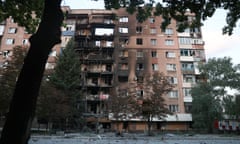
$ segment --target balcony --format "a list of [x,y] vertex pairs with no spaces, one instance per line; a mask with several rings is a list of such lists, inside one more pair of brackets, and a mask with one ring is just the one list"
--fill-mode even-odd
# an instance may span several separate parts
[[182,69],[182,73],[185,74],[195,74],[195,73],[194,69]]
[[103,76],[112,75],[113,73],[111,69],[107,69],[109,70],[98,68],[99,69],[95,68],[91,68],[87,70],[88,77],[89,76],[98,76],[102,75]]
[[192,83],[190,83],[184,82],[182,85],[183,87],[190,88],[192,87]]
[[193,62],[194,61],[194,57],[192,56],[180,56],[180,61],[189,62]]
[[204,45],[204,41],[201,39],[195,38],[193,39],[192,40],[192,44],[195,45]]
[[91,87],[95,89],[95,91],[97,87],[100,88],[100,87],[103,88],[109,88],[113,86],[111,84],[103,83],[105,82],[98,83],[88,82],[84,85],[87,86],[89,89]]
[[115,26],[116,25],[112,22],[108,22],[103,20],[91,20],[90,23],[91,27],[100,28],[114,28]]
[[178,33],[176,34],[180,37],[190,37],[190,35],[191,37],[190,32],[184,32],[180,33]]
[[88,95],[86,96],[86,100],[107,100],[109,98],[109,94],[101,94],[99,95]]
[[192,102],[192,97],[190,96],[185,96],[184,98],[184,102]]
[[129,74],[129,70],[125,69],[127,70],[119,70],[117,71],[118,75],[119,76],[125,77],[123,76],[127,77]]

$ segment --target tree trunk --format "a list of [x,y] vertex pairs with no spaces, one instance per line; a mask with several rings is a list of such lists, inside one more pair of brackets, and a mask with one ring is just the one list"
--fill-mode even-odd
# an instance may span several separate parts
[[150,136],[150,130],[151,126],[150,123],[150,119],[149,116],[147,121],[148,129],[148,136]]
[[148,118],[148,123],[147,121],[148,127],[148,136],[151,136],[152,135],[151,132],[152,121],[152,117],[150,115]]
[[31,124],[35,114],[36,104],[42,77],[44,72],[46,62],[48,58],[49,53],[54,45],[61,42],[60,41],[61,32],[60,28],[63,20],[63,16],[60,5],[62,0],[45,0],[45,5],[41,22],[37,31],[34,35],[31,36],[30,41],[31,45],[28,53],[24,61],[24,64],[18,78],[12,100],[10,106],[9,112],[1,135],[0,144],[27,144],[30,137]]

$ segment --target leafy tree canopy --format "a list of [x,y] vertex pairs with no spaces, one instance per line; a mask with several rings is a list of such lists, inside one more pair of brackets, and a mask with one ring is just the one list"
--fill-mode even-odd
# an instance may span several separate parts
[[143,116],[147,118],[152,117],[157,117],[160,119],[161,119],[167,116],[166,115],[171,113],[167,108],[165,102],[164,95],[165,95],[170,92],[173,88],[173,85],[170,84],[168,78],[162,73],[154,73],[152,77],[148,75],[145,76],[145,80],[143,85],[145,94],[146,95],[142,98],[143,102],[142,108],[143,112]]
[[69,99],[62,91],[57,89],[51,84],[47,81],[43,81],[40,92],[38,100],[37,113],[37,117],[41,124],[41,121],[48,122],[52,122],[54,126],[58,125],[57,129],[58,128],[62,128],[63,129],[66,125],[60,123],[63,123],[67,117],[69,117],[71,113],[71,104],[69,103]]
[[225,109],[224,113],[228,115],[230,119],[238,118],[239,114],[239,112],[240,104],[239,106],[240,95],[234,95],[236,96],[228,95],[225,97],[223,97],[222,103],[224,107],[224,111]]
[[223,112],[223,108],[225,109],[225,113],[232,115],[237,113],[233,110],[236,108],[231,96],[228,96],[227,93],[228,92],[226,88],[230,88],[239,89],[239,81],[240,75],[239,70],[239,66],[235,65],[231,62],[231,58],[223,57],[225,58],[215,58],[209,59],[207,63],[199,67],[201,74],[205,80],[200,82],[195,86],[191,89],[191,94],[193,98],[192,105],[192,114],[195,128],[207,128],[209,132],[213,132],[212,131],[214,119],[221,119]]
[[26,0],[22,1],[18,0],[1,0],[0,3],[0,21],[2,21],[11,16],[18,24],[25,27],[28,31],[33,32],[36,30],[36,26],[37,26],[40,20],[40,18],[42,14],[43,4],[44,0],[37,0],[39,1],[31,0]]
[[232,63],[232,59],[229,57],[226,57],[222,58],[213,58],[209,59],[207,63],[200,66],[199,68],[202,75],[207,79],[210,84],[216,87],[218,86],[219,87],[225,88],[227,87],[239,89],[240,75],[240,71],[239,73],[240,68],[239,65],[235,65]]
[[173,88],[173,85],[170,84],[168,78],[162,73],[156,72],[151,76],[147,74],[145,75],[145,79],[143,83],[144,95],[140,100],[142,100],[142,104],[140,106],[140,112],[139,114],[143,116],[147,121],[148,125],[148,135],[151,135],[151,127],[154,116],[155,117],[159,119],[164,119],[167,115],[168,114],[172,114],[168,109],[166,104],[165,103],[164,95],[165,95],[170,92]]
[[[164,0],[161,2],[153,0],[146,1],[142,0],[104,0],[106,9],[110,9],[113,8],[118,9],[122,7],[126,7],[128,12],[131,13],[138,12],[137,16],[140,22],[146,20],[146,18],[152,15],[162,15],[165,19],[161,27],[164,28],[170,23],[170,17],[182,22],[179,26],[179,31],[181,31],[188,26],[193,27],[200,26],[202,25],[201,21],[213,16],[217,9],[223,9],[227,11],[226,21],[227,25],[223,27],[223,33],[231,35],[233,31],[240,16],[239,13],[240,3],[239,1],[219,0],[210,0],[212,1],[204,0],[189,0],[185,1],[179,0]],[[16,22],[21,25],[26,27],[28,30],[33,32],[39,22],[42,12],[44,0],[40,0],[36,1],[32,0],[26,0],[22,1],[16,0],[2,0],[0,3],[0,21],[4,21],[7,17],[12,16]],[[190,25],[187,21],[187,17],[184,15],[187,10],[196,14],[196,18]],[[152,14],[153,6],[156,8]],[[145,9],[142,9],[144,5]],[[79,4],[81,3],[79,0]]]
[[[164,0],[161,2],[157,2],[154,0],[150,0],[147,2],[143,0],[104,0],[106,9],[116,8],[117,9],[123,7],[127,7],[127,11],[131,13],[138,12],[138,17],[140,21],[144,21],[145,19],[153,14],[154,15],[161,15],[167,20],[163,22],[162,28],[164,28],[168,25],[170,21],[168,20],[170,17],[182,22],[184,22],[179,25],[179,31],[181,31],[185,28],[189,26],[192,27],[200,26],[202,25],[201,21],[213,16],[217,8],[218,9],[222,9],[227,10],[227,12],[226,21],[227,25],[223,27],[223,33],[231,35],[232,34],[238,20],[240,16],[239,15],[240,2],[238,1],[221,0],[184,0],[186,1],[180,0]],[[187,17],[185,15],[186,10],[192,12],[196,14],[196,18],[190,25],[187,21]],[[153,5],[155,5],[155,12],[153,13],[151,12],[153,8]],[[140,8],[144,5],[145,9]]]
[[[71,109],[68,115],[70,115],[71,120],[75,120],[74,118],[81,116],[78,114],[82,111],[81,110],[77,108],[80,106],[78,102],[81,98],[81,91],[79,90],[80,82],[80,78],[79,74],[81,73],[81,66],[78,55],[75,51],[74,48],[75,44],[73,39],[71,39],[67,44],[65,49],[63,49],[59,56],[57,58],[56,66],[54,69],[53,73],[50,75],[49,80],[50,84],[55,87],[57,92],[62,91],[62,93],[64,93],[63,99],[65,103],[61,103],[66,106],[68,105]],[[59,93],[55,93],[56,96]]]
[[50,82],[54,84],[57,88],[62,89],[66,91],[76,91],[76,89],[79,85],[80,84],[80,80],[79,73],[81,72],[80,63],[78,56],[74,49],[75,44],[73,39],[71,39],[68,43],[65,49],[63,49],[61,53],[57,58],[56,66],[53,73],[50,76]]
[[22,66],[24,58],[27,52],[27,49],[20,46],[17,46],[13,48],[13,51],[11,60],[8,60],[7,63],[8,63],[5,68],[1,69],[3,70],[2,75],[0,79],[0,113],[5,113],[8,111],[10,100],[12,96],[14,89],[15,84],[20,70]]
[[222,110],[221,101],[219,97],[217,97],[218,95],[211,85],[208,84],[210,83],[203,83],[203,82],[197,85],[198,86],[193,87],[191,93],[193,98],[192,105],[192,115],[194,123],[193,126],[198,129],[206,129],[209,131],[207,132],[212,132],[213,128],[213,123],[215,119],[221,119],[222,115]]

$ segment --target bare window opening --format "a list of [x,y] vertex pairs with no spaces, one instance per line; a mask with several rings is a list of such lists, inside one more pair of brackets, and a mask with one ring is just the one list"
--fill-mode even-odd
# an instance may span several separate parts
[[136,29],[136,33],[142,33],[142,27],[141,26],[137,26]]
[[142,45],[143,43],[143,39],[141,38],[137,38],[136,41],[137,46],[138,45]]

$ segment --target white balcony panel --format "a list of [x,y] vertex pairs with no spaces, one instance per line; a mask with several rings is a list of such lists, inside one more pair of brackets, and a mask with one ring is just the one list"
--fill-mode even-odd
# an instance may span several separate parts
[[182,84],[184,88],[191,88],[192,87],[192,83],[184,83]]
[[179,44],[179,48],[182,49],[180,48],[185,49],[192,49],[193,48],[192,44],[187,44],[189,45],[183,44]]
[[188,96],[184,97],[184,102],[192,102],[192,97],[191,96]]
[[195,61],[194,60],[194,57],[192,56],[180,56],[180,61],[191,62]]
[[182,33],[178,33],[176,34],[180,37],[190,37],[190,33],[188,32],[183,32]]

